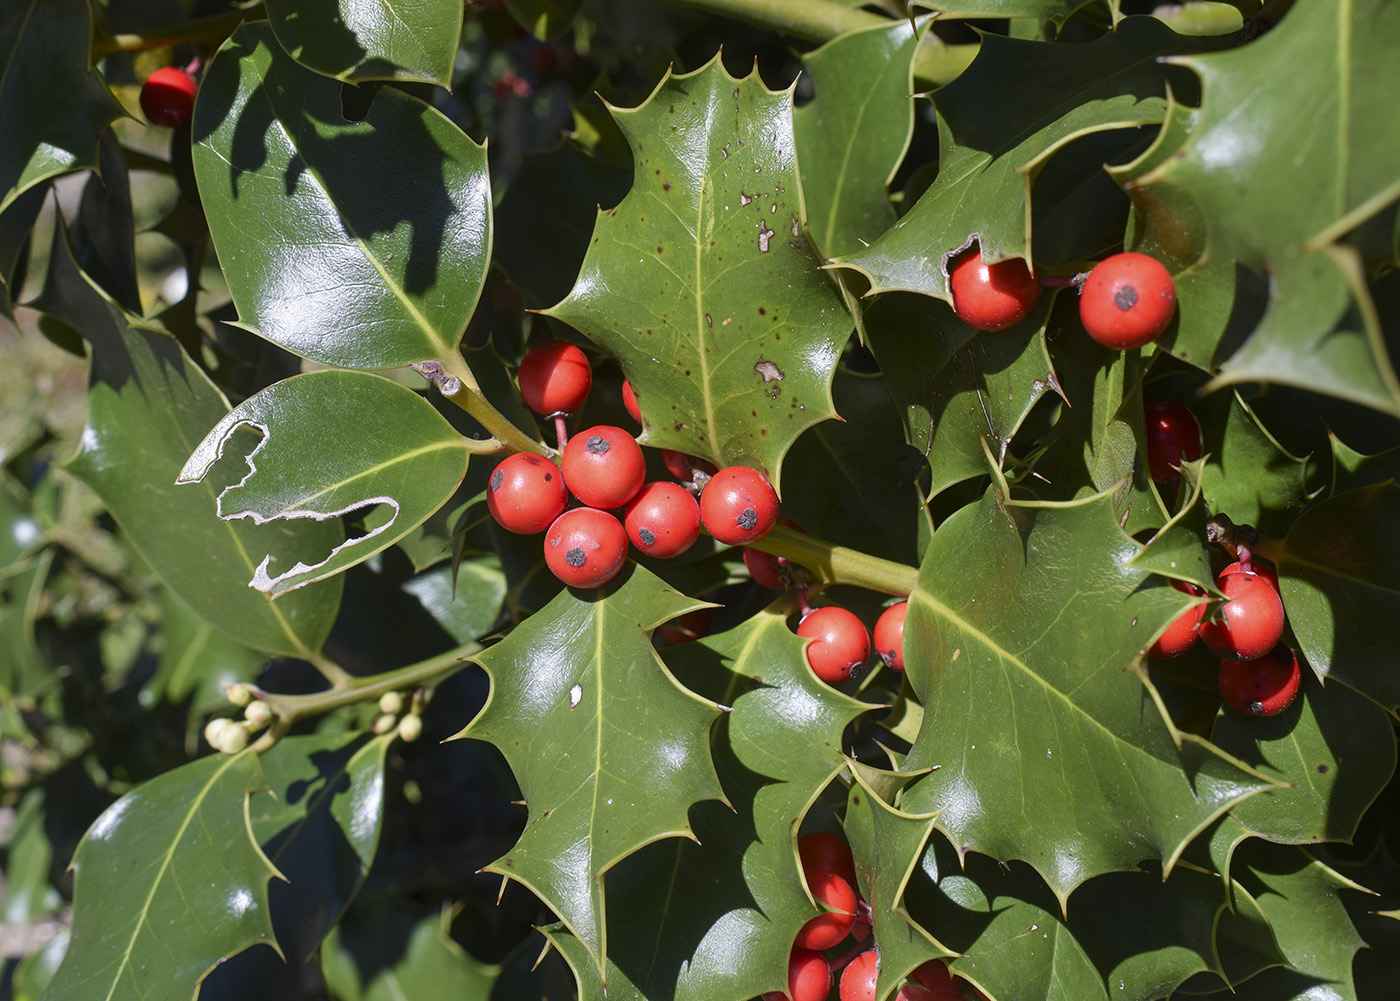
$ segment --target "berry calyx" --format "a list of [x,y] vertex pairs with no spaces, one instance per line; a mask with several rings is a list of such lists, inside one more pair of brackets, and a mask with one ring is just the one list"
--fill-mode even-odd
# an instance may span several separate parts
[[573,435],[564,447],[561,463],[565,485],[586,506],[602,509],[617,508],[632,500],[642,488],[645,475],[645,460],[640,447],[630,433],[616,426],[599,425]]
[[[1204,615],[1205,604],[1198,604],[1179,615],[1158,638],[1149,650],[1149,655],[1154,658],[1165,659],[1174,658],[1182,655],[1193,646],[1198,637],[1198,627]],[[1172,579],[1171,586],[1180,591],[1195,596],[1203,596],[1204,590],[1191,583]]]
[[856,910],[856,895],[850,884],[834,872],[820,871],[806,877],[808,886],[817,902],[826,906],[829,910],[810,919],[802,926],[794,940],[796,948],[816,950],[826,949],[836,945],[846,937],[855,922]]
[[638,423],[642,423],[642,418],[636,396],[628,380],[623,380],[621,393],[624,405],[629,415]]
[[662,461],[666,468],[677,481],[688,482],[694,480],[696,471],[702,473],[706,476],[713,475],[716,471],[716,467],[706,460],[700,459],[675,450],[661,449]]
[[730,545],[748,545],[764,537],[777,522],[779,506],[777,495],[763,473],[746,466],[731,466],[720,470],[710,477],[700,497],[701,516],[704,526],[717,541]]
[[1035,306],[1040,294],[1040,284],[1022,259],[1013,258],[993,264],[985,264],[980,249],[965,253],[954,264],[949,275],[955,314],[967,324],[983,331],[999,331],[1015,325],[1025,318]]
[[1204,448],[1200,424],[1191,410],[1181,404],[1169,401],[1154,401],[1145,405],[1145,425],[1148,463],[1151,477],[1155,482],[1170,482],[1179,476],[1178,468],[1182,463],[1199,459]]
[[519,385],[522,396],[531,409],[544,416],[574,413],[582,405],[590,390],[592,381],[591,365],[582,351],[574,345],[561,341],[551,341],[536,346],[528,351],[522,359],[518,375]]
[[1222,659],[1219,670],[1219,685],[1222,696],[1232,708],[1247,715],[1265,717],[1278,715],[1293,702],[1301,685],[1301,671],[1295,654],[1286,644],[1278,643],[1265,657],[1242,661]]
[[908,606],[907,602],[900,602],[885,609],[877,620],[873,633],[875,651],[888,668],[902,673],[905,669],[903,650],[903,640],[904,626]]
[[1140,253],[1122,253],[1106,258],[1090,272],[1080,291],[1079,310],[1082,324],[1093,339],[1106,347],[1123,350],[1140,347],[1156,339],[1168,326],[1177,307],[1173,280],[1165,267],[1153,258]]
[[830,684],[837,684],[851,679],[859,674],[870,654],[870,637],[862,621],[849,610],[836,606],[827,606],[814,610],[802,620],[796,631],[798,636],[814,639],[805,650],[809,665],[818,678]]
[[628,537],[641,553],[658,558],[671,558],[686,552],[698,538],[701,523],[698,503],[691,494],[677,483],[655,481],[646,484],[625,509],[624,524]]
[[568,493],[559,467],[549,459],[533,453],[516,453],[501,461],[488,479],[487,502],[489,511],[498,524],[515,534],[533,534],[544,531],[564,512],[568,501]]
[[182,68],[167,66],[156,70],[145,80],[140,93],[141,109],[150,123],[161,126],[177,127],[189,121],[192,114],[197,86],[195,79]]
[[[743,551],[742,557],[746,568],[754,581],[764,587],[776,590],[784,590],[800,582],[799,572],[790,562],[770,553],[747,547]],[[788,519],[780,518],[777,523],[799,532],[804,531],[800,526]]]
[[859,955],[848,964],[842,975],[840,983],[840,1001],[875,1001],[878,976],[878,953],[873,948]]
[[1217,576],[1217,585],[1227,598],[1219,610],[1218,618],[1203,622],[1198,629],[1201,639],[1218,656],[1234,660],[1252,660],[1262,657],[1274,648],[1281,636],[1285,618],[1282,602],[1273,585],[1260,574],[1238,570]]
[[572,509],[559,516],[550,527],[545,537],[544,550],[547,565],[559,580],[570,586],[584,588],[598,587],[610,580],[618,573],[626,559],[627,537],[620,522],[607,512],[585,507]]

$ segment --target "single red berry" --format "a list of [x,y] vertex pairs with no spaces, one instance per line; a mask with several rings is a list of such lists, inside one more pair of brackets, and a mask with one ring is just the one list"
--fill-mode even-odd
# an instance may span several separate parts
[[840,1001],[875,1001],[878,976],[878,953],[873,948],[861,954],[849,963],[842,975],[840,983]]
[[874,641],[875,651],[884,663],[893,670],[903,672],[905,668],[903,649],[903,640],[904,626],[908,606],[907,602],[900,602],[885,609],[877,620],[874,630]]
[[939,960],[929,960],[920,965],[910,974],[910,978],[927,991],[927,997],[921,1001],[962,1001],[962,994],[957,988],[946,962]]
[[797,846],[804,873],[810,883],[815,873],[826,871],[839,875],[854,889],[857,885],[853,856],[848,844],[838,836],[824,832],[812,832],[798,837]]
[[676,480],[684,482],[689,482],[694,479],[694,472],[698,471],[710,476],[716,471],[716,467],[708,461],[687,455],[684,453],[668,449],[661,449],[662,463]]
[[[1255,556],[1251,561],[1251,568],[1252,572],[1262,577],[1269,582],[1277,593],[1281,594],[1276,568]],[[1241,567],[1237,561],[1228,565],[1220,572],[1221,576],[1239,571]]]
[[730,545],[749,545],[766,535],[777,521],[779,506],[777,495],[763,474],[747,466],[729,466],[711,476],[700,497],[702,521],[709,532],[717,541]]
[[544,531],[565,511],[568,495],[560,469],[552,460],[533,453],[515,453],[499,463],[488,480],[487,497],[488,509],[498,524],[510,531],[519,534],[532,534]]
[[[942,1001],[939,997],[925,987],[915,984],[904,984],[894,996],[894,1001]],[[954,993],[948,1001],[963,1001],[962,996]]]
[[712,631],[713,619],[713,609],[707,607],[683,614],[676,621],[674,626],[662,626],[657,628],[656,635],[671,645],[683,643],[708,635]]
[[1170,323],[1176,307],[1174,283],[1168,270],[1151,256],[1135,253],[1122,253],[1110,257],[1101,262],[1090,272],[1081,289],[1079,307],[1082,324],[1093,339],[1106,347],[1122,350],[1140,347],[1156,339]]
[[1040,294],[1040,285],[1023,259],[1013,258],[989,265],[984,262],[980,250],[968,251],[956,261],[950,273],[950,283],[955,314],[965,323],[980,330],[997,331],[1013,326],[1025,318],[1035,306]]
[[602,509],[617,508],[632,500],[642,488],[645,475],[645,460],[640,447],[630,433],[616,426],[599,425],[580,432],[570,437],[562,453],[562,471],[567,488],[586,506]]
[[[785,590],[801,577],[799,572],[790,562],[775,555],[757,549],[745,547],[742,555],[743,561],[753,580],[762,586],[777,590]],[[780,518],[777,523],[799,532],[804,531],[800,526],[788,519]]]
[[808,920],[799,931],[794,941],[795,946],[803,949],[820,950],[835,946],[846,937],[855,921],[856,895],[848,882],[837,874],[827,871],[820,871],[808,877],[807,882],[815,900],[831,909]]
[[625,509],[624,522],[628,537],[641,553],[658,558],[671,558],[686,552],[697,539],[700,531],[700,515],[698,503],[690,493],[676,483],[657,481],[646,484]]
[[[1199,604],[1180,614],[1158,638],[1149,650],[1149,655],[1154,658],[1164,659],[1177,657],[1183,654],[1193,646],[1198,637],[1198,627],[1204,615],[1206,604]],[[1198,597],[1205,593],[1202,589],[1188,582],[1171,579],[1171,586],[1178,590]]]
[[583,588],[599,587],[613,578],[625,562],[627,550],[627,537],[620,522],[612,514],[586,507],[568,510],[551,525],[545,537],[544,551],[547,564],[552,572],[567,585]]
[[633,419],[639,423],[642,423],[642,418],[636,396],[628,380],[624,380],[622,387],[622,397],[626,410]]
[[1295,654],[1286,644],[1278,643],[1265,657],[1249,660],[1222,659],[1219,670],[1219,688],[1226,702],[1233,708],[1246,715],[1267,717],[1279,714],[1293,702],[1301,686],[1301,671]]
[[768,992],[763,995],[764,1001],[824,1001],[830,991],[832,983],[832,972],[830,962],[819,952],[795,947],[791,950],[788,967],[788,993]]
[[563,341],[553,341],[541,344],[529,350],[522,359],[518,375],[521,394],[531,409],[545,417],[576,412],[587,397],[592,383],[591,366],[586,356],[578,347]]
[[1266,578],[1258,574],[1238,570],[1217,577],[1217,584],[1227,599],[1219,610],[1219,618],[1204,621],[1199,628],[1201,638],[1216,655],[1235,660],[1253,660],[1264,656],[1279,642],[1285,620],[1285,614],[1279,594]]
[[1178,468],[1182,463],[1199,459],[1203,450],[1203,440],[1200,424],[1191,410],[1181,404],[1168,401],[1154,401],[1145,405],[1145,424],[1148,464],[1151,477],[1155,482],[1167,482],[1175,479],[1179,476]]
[[870,636],[861,620],[848,610],[837,606],[828,606],[814,610],[803,619],[797,629],[797,635],[814,640],[805,650],[810,667],[818,678],[832,685],[857,677],[870,654]]
[[188,122],[192,114],[197,86],[195,79],[182,68],[168,66],[156,70],[144,82],[140,95],[140,103],[144,114],[153,125],[176,127]]

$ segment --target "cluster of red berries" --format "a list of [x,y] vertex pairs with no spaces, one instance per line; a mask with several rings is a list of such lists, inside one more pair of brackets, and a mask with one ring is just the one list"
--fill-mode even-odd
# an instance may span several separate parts
[[[1255,716],[1273,716],[1283,711],[1295,699],[1301,683],[1301,672],[1295,653],[1280,641],[1286,619],[1275,571],[1246,552],[1216,575],[1216,583],[1226,599],[1213,619],[1205,620],[1205,604],[1197,604],[1174,620],[1148,651],[1155,658],[1174,658],[1187,652],[1199,639],[1220,658],[1219,687],[1227,703],[1240,712]],[[1181,463],[1199,458],[1203,448],[1200,425],[1192,411],[1177,402],[1150,402],[1145,407],[1148,467],[1154,481],[1166,483],[1176,479]],[[1199,598],[1205,591],[1189,582],[1172,580],[1172,587]]]
[[143,113],[151,124],[169,127],[178,127],[188,122],[192,114],[197,86],[195,79],[188,70],[170,66],[158,69],[149,76],[143,84],[140,94],[140,102]]
[[[544,552],[547,565],[560,580],[574,587],[595,588],[613,579],[625,562],[629,540],[642,554],[669,559],[685,553],[696,542],[702,524],[719,542],[742,546],[764,537],[777,521],[778,497],[763,474],[746,466],[732,466],[700,479],[687,466],[686,477],[704,481],[698,502],[693,492],[702,485],[645,480],[645,460],[639,444],[630,432],[612,425],[597,425],[563,440],[560,464],[539,454],[520,452],[503,459],[489,477],[487,506],[498,524],[515,534],[545,533]],[[573,344],[557,341],[539,345],[526,353],[519,370],[519,386],[526,403],[539,414],[561,419],[581,407],[592,386],[592,369],[585,354]],[[630,412],[639,419],[634,396],[626,385],[623,392]],[[581,506],[569,507],[571,496]]]
[[[1079,310],[1082,324],[1092,339],[1105,346],[1121,350],[1141,347],[1157,338],[1168,327],[1176,308],[1175,287],[1169,271],[1154,258],[1138,253],[1121,253],[1106,258],[1087,273],[1072,280],[1080,289]],[[949,275],[955,314],[967,324],[983,331],[1000,331],[1023,321],[1039,300],[1042,283],[1019,257],[988,265],[978,250],[971,250],[954,262]]]
[[[871,930],[871,910],[858,893],[854,861],[849,846],[837,836],[816,831],[798,838],[798,851],[805,881],[815,900],[827,910],[808,920],[796,935],[789,957],[787,993],[770,992],[763,995],[763,1001],[821,1001],[828,997],[836,972],[841,972],[839,994],[841,1001],[874,1001],[878,974],[878,950],[864,946]],[[964,1001],[969,997],[952,976],[945,962],[933,959],[919,966],[899,989],[894,1001]],[[849,938],[855,947],[830,958],[826,951],[839,948]],[[986,999],[968,984],[971,999]]]

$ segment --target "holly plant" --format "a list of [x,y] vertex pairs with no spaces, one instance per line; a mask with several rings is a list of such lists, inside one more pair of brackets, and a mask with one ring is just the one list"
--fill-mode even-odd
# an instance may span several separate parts
[[620,1001],[1391,1001],[1400,995],[1400,786],[1395,781],[1400,681],[1400,260],[1400,3],[1381,0],[353,0],[6,0],[0,7],[0,814],[4,999],[436,999]]

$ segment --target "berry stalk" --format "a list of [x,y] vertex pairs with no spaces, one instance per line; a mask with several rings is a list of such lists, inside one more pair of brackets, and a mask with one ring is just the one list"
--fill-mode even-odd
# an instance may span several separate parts
[[816,576],[818,586],[848,584],[897,596],[908,596],[915,586],[918,573],[916,568],[876,557],[793,530],[778,524],[763,539],[747,544],[751,547],[798,563]]

